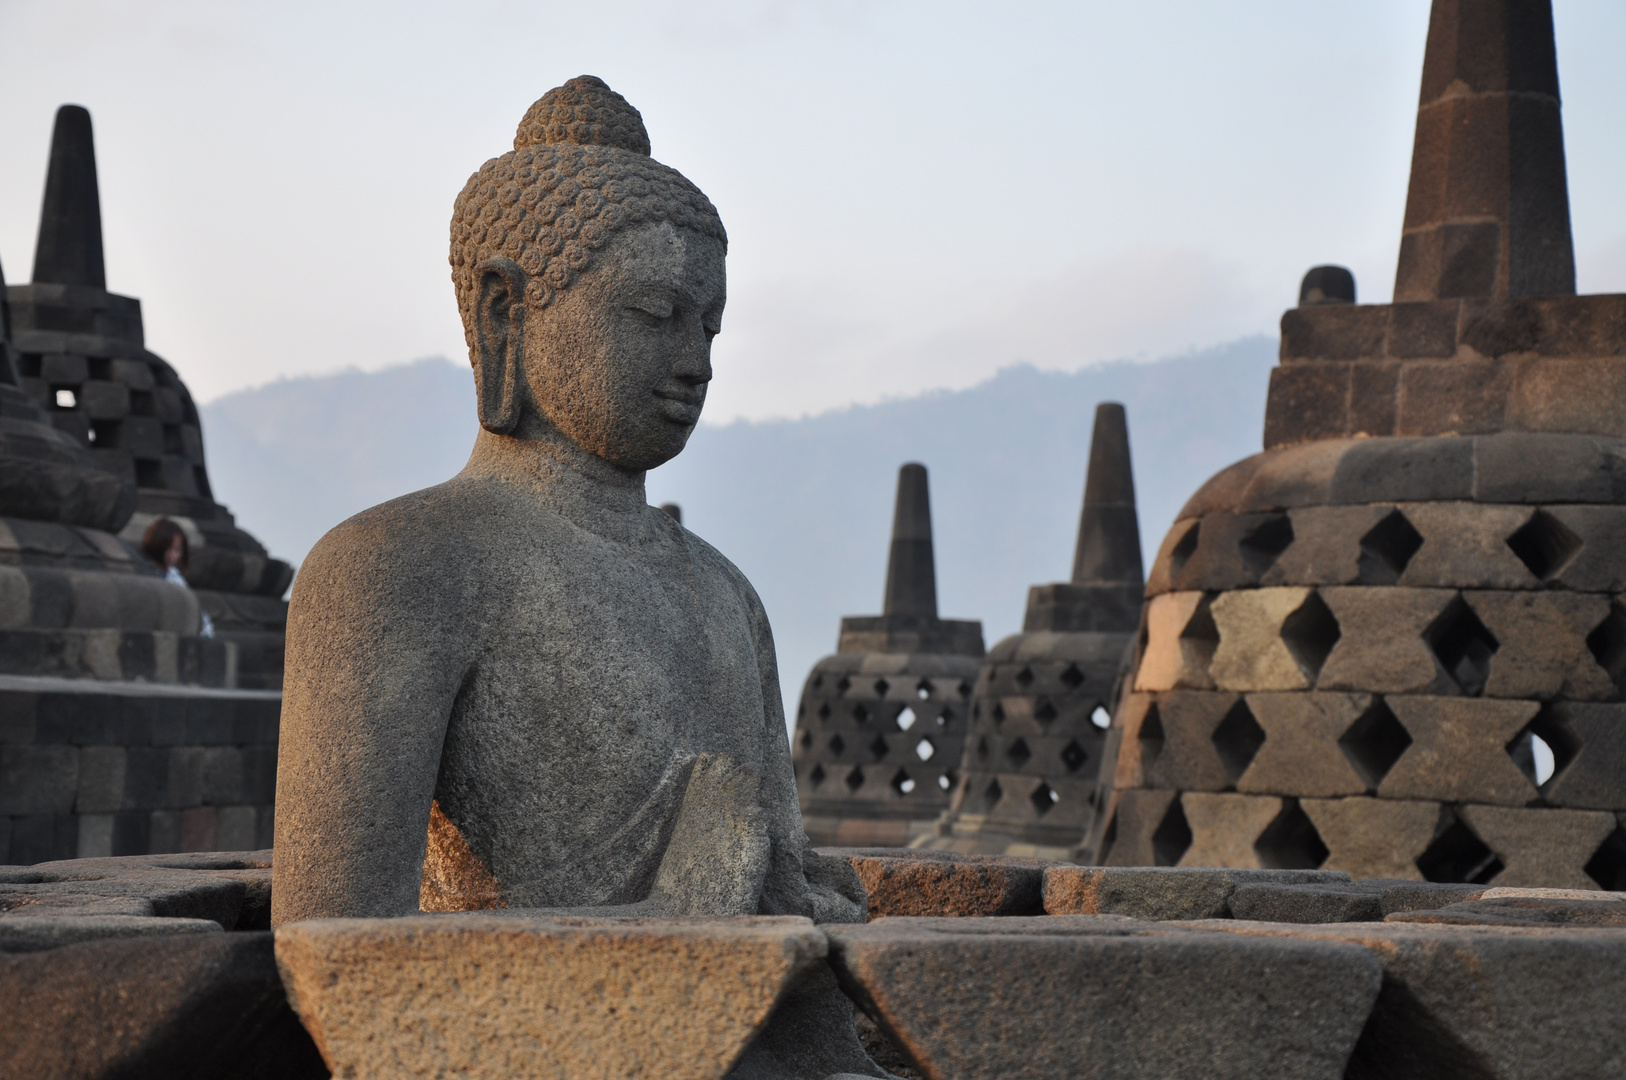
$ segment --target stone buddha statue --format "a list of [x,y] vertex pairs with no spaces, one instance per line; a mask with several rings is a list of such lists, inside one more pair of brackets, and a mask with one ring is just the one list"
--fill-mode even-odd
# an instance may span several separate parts
[[[457,197],[451,229],[451,269],[475,375],[480,432],[467,467],[448,482],[365,511],[328,532],[305,561],[292,594],[278,780],[273,921],[499,908],[545,908],[606,915],[800,914],[822,922],[862,922],[867,901],[849,864],[813,853],[800,820],[769,622],[750,583],[724,556],[645,499],[645,473],[680,453],[699,419],[711,376],[710,348],[724,312],[726,234],[711,201],[678,172],[653,160],[640,113],[598,79],[582,76],[546,94],[523,117],[512,151],[485,163]],[[860,1049],[848,1004],[823,968],[792,1010],[782,1009],[733,1076],[885,1075]]]

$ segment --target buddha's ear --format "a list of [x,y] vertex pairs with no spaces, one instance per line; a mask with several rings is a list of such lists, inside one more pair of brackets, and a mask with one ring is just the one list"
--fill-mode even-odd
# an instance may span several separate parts
[[478,278],[475,367],[478,415],[481,426],[502,435],[512,431],[519,421],[524,382],[522,364],[524,341],[526,275],[516,263],[506,258],[497,257],[482,261],[475,268]]

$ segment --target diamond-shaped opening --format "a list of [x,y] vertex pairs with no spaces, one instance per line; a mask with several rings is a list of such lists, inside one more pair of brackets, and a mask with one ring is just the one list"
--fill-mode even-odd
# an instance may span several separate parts
[[1207,671],[1219,642],[1219,633],[1211,612],[1211,597],[1205,595],[1196,607],[1180,635],[1182,651],[1189,661],[1201,670]]
[[1187,530],[1176,543],[1170,553],[1170,578],[1175,578],[1181,573],[1197,547],[1200,534],[1200,521],[1193,521]]
[[1096,859],[1099,864],[1106,864],[1116,840],[1118,819],[1116,812],[1108,822],[1103,832]]
[[1177,795],[1171,802],[1170,806],[1152,836],[1153,861],[1155,866],[1176,866],[1191,845],[1193,836],[1180,799]]
[[1059,756],[1069,772],[1076,772],[1088,759],[1088,753],[1077,740],[1073,739],[1064,747]]
[[923,678],[917,685],[916,690],[916,697],[922,700],[929,698],[932,692],[931,682]]
[[821,764],[815,764],[813,768],[808,774],[808,778],[812,786],[816,788],[827,778],[827,774]]
[[1450,821],[1438,833],[1427,849],[1416,859],[1416,865],[1426,880],[1434,882],[1486,884],[1504,869],[1504,864],[1463,821],[1446,811]]
[[1615,892],[1626,891],[1626,828],[1618,828],[1606,839],[1583,869],[1603,890]]
[[1070,664],[1059,676],[1061,683],[1069,690],[1075,690],[1085,682],[1085,677],[1076,664]]
[[1534,786],[1541,789],[1573,762],[1581,747],[1581,740],[1559,707],[1549,704],[1543,706],[1534,719],[1506,745],[1505,749],[1519,769]]
[[916,788],[917,784],[915,780],[909,776],[905,770],[899,769],[891,779],[890,786],[901,796],[908,795]]
[[1617,698],[1626,696],[1626,614],[1618,603],[1613,603],[1609,613],[1588,636],[1586,640],[1589,649],[1597,662],[1609,675],[1615,687]]
[[976,745],[975,750],[979,760],[986,760],[989,756],[990,750],[988,741],[986,737],[980,737]]
[[1297,799],[1289,798],[1281,811],[1255,840],[1254,848],[1262,866],[1268,869],[1317,869],[1326,860],[1329,851],[1307,814],[1303,810]]
[[1249,571],[1256,576],[1262,575],[1292,543],[1294,539],[1293,527],[1287,513],[1277,513],[1269,516],[1254,526],[1239,542],[1239,550],[1242,561]]
[[936,725],[940,728],[946,728],[950,722],[954,720],[954,714],[952,709],[944,708],[935,719]]
[[844,675],[837,684],[837,692],[844,695],[851,687],[851,680]]
[[869,744],[869,749],[871,753],[877,761],[883,760],[886,756],[890,748],[884,737],[877,735],[875,739]]
[[916,722],[918,718],[913,708],[906,706],[897,714],[896,723],[899,730],[906,731],[910,729]]
[[1340,748],[1369,791],[1375,791],[1382,781],[1413,741],[1409,733],[1381,698],[1375,698],[1367,710],[1350,725],[1338,741]]
[[937,780],[940,790],[947,792],[952,786],[954,781],[952,772],[940,773]]
[[1036,703],[1034,709],[1034,716],[1039,722],[1047,724],[1057,718],[1058,712],[1053,703],[1047,698],[1040,698]]
[[1003,796],[1003,791],[997,778],[991,780],[982,793],[982,797],[987,810],[991,810],[999,803]]
[[957,689],[959,696],[963,699],[969,698],[971,694],[972,690],[971,684],[963,680],[958,685]]
[[921,762],[929,761],[936,752],[936,747],[930,739],[921,739],[914,748],[916,755]]
[[1527,522],[1507,538],[1506,543],[1537,579],[1548,582],[1564,569],[1583,545],[1582,540],[1556,517],[1544,510],[1538,509]]
[[1014,765],[1019,767],[1031,757],[1031,751],[1023,738],[1018,737],[1006,748],[1005,757]]
[[1281,637],[1288,650],[1308,679],[1313,682],[1342,633],[1336,619],[1318,593],[1311,592],[1297,609],[1286,618],[1282,624]]
[[1397,509],[1390,512],[1368,531],[1359,541],[1360,553],[1357,565],[1359,583],[1369,585],[1388,585],[1397,582],[1412,558],[1424,543],[1423,538],[1402,512]]
[[1165,734],[1156,702],[1148,706],[1139,729],[1140,756],[1143,769],[1152,765],[1161,753],[1165,743]]
[[1006,718],[1002,703],[996,702],[990,712],[991,717],[995,722],[996,726],[1001,725]]
[[818,689],[822,688],[824,681],[824,677],[822,674],[814,675],[811,685],[812,689]]
[[1037,814],[1041,816],[1045,814],[1059,802],[1060,795],[1046,782],[1041,782],[1030,795],[1029,800],[1034,807]]
[[1097,704],[1090,714],[1090,720],[1093,726],[1101,730],[1107,730],[1111,724],[1111,714],[1104,706]]
[[876,681],[873,688],[876,696],[884,698],[890,688],[890,684],[883,678]]
[[837,734],[832,736],[828,744],[829,749],[831,754],[838,756],[844,752],[846,745],[841,735]]
[[1214,730],[1212,741],[1231,784],[1235,784],[1246,771],[1266,739],[1266,734],[1249,709],[1245,700],[1239,698]]
[[1452,685],[1468,696],[1477,696],[1482,693],[1488,679],[1490,661],[1500,644],[1464,600],[1457,595],[1424,631],[1422,636]]
[[853,718],[861,725],[867,723],[870,717],[869,709],[864,704],[858,703],[853,706],[852,713]]
[[805,750],[811,748],[814,742],[814,738],[811,731],[803,730],[799,736],[799,744]]
[[1031,668],[1025,666],[1015,677],[1016,683],[1025,690],[1029,686],[1031,685],[1035,678]]
[[865,783],[865,778],[861,768],[855,766],[848,773],[845,779],[846,786],[851,790],[856,792]]
[[821,705],[817,712],[818,717],[823,721],[828,721],[832,713],[829,703],[827,702]]

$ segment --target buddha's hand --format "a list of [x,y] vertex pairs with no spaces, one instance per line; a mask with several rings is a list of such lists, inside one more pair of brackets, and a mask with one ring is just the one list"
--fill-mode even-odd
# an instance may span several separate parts
[[686,790],[649,899],[658,907],[671,915],[756,915],[770,860],[771,846],[766,822],[759,803],[760,775],[724,754],[703,754],[693,762]]

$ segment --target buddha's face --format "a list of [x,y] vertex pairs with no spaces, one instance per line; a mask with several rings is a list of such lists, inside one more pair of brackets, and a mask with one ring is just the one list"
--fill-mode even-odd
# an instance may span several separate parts
[[[625,470],[651,470],[680,453],[700,416],[712,372],[709,352],[725,305],[724,249],[719,241],[662,223],[640,225],[615,234],[575,283],[556,294],[546,308],[527,310],[523,352],[524,378],[530,399],[528,408],[575,444]],[[525,437],[528,423],[524,420],[514,434]]]

